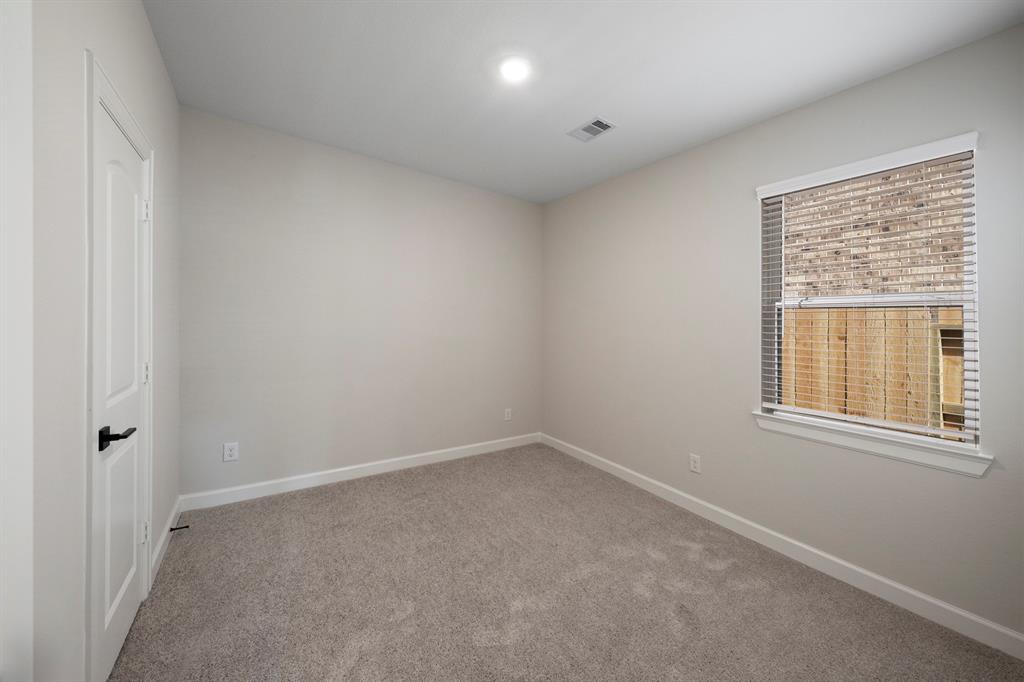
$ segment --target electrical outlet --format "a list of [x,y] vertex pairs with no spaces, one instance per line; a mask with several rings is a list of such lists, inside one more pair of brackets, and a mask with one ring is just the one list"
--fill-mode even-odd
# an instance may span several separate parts
[[233,462],[239,460],[239,445],[237,442],[223,443],[223,462]]
[[510,408],[506,408],[504,414],[504,420],[507,421],[511,421],[512,419],[512,409]]
[[691,453],[689,455],[689,465],[690,471],[699,474],[701,473],[701,456]]

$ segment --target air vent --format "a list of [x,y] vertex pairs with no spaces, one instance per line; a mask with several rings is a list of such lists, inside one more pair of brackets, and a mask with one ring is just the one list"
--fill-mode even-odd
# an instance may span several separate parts
[[604,120],[595,118],[587,122],[567,134],[582,142],[587,142],[615,128],[615,125]]

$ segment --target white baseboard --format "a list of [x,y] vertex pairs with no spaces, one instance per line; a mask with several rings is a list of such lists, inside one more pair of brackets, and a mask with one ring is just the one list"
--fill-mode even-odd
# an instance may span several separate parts
[[255,483],[182,495],[179,497],[180,511],[185,511],[216,506],[368,476],[387,472],[466,457],[539,442],[541,434],[533,433],[506,438],[377,461]]
[[666,500],[813,568],[969,637],[1024,660],[1024,633],[1016,631],[851,563],[782,534],[606,459],[543,433],[539,435],[541,442],[646,490]]
[[155,581],[159,568],[165,554],[170,535],[170,528],[174,525],[181,510],[181,505],[182,499],[180,495],[175,502],[168,517],[162,527],[158,542],[153,546],[150,563],[150,586]]

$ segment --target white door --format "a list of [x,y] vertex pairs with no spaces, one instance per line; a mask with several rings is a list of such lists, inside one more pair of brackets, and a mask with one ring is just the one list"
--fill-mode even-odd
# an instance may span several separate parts
[[92,199],[91,424],[92,428],[90,572],[91,592],[90,605],[91,675],[94,680],[107,679],[147,588],[144,523],[146,506],[144,416],[144,291],[148,166],[97,95],[94,99],[92,117]]

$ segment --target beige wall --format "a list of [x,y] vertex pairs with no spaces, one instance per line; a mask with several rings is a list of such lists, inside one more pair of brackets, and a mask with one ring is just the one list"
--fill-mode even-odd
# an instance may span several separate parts
[[[182,109],[182,493],[187,493],[289,476],[537,431],[540,425],[541,210],[535,205],[325,146],[188,109]],[[237,463],[222,463],[222,443],[239,441],[241,458]],[[503,420],[505,407],[514,409],[511,423]]]
[[[861,566],[1017,630],[1024,630],[1024,457],[1021,342],[1024,281],[1022,229],[1024,172],[1024,27],[1017,28],[836,95],[545,206],[544,425],[545,432]],[[998,458],[990,473],[981,480],[760,431],[750,415],[758,404],[759,238],[757,186],[972,130],[981,133],[977,159],[983,438],[985,450]],[[703,475],[688,473],[688,452],[703,455]]]
[[33,678],[33,435],[31,427],[33,410],[33,244],[33,158],[32,5],[27,0],[0,2],[0,680],[20,680]]
[[85,102],[84,49],[91,49],[156,147],[154,230],[155,234],[154,481],[153,518],[157,530],[163,525],[178,493],[177,206],[178,105],[141,2],[79,0],[74,2],[34,2],[35,162],[35,416],[35,676],[41,680],[80,679],[84,676],[85,628],[86,355],[87,238],[85,220]]

